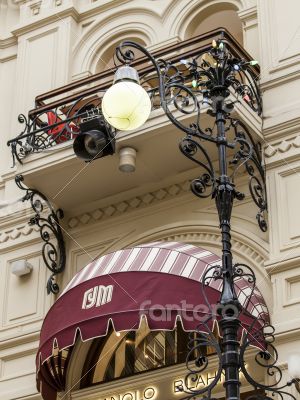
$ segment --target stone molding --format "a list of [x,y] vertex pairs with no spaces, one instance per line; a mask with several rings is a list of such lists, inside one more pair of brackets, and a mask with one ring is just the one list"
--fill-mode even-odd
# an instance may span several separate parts
[[268,78],[260,81],[260,87],[263,92],[272,89],[277,88],[277,87],[289,82],[298,80],[300,78],[300,74],[299,71],[293,71],[282,76],[278,76],[278,77],[272,79]]
[[5,338],[1,337],[0,344],[0,351],[1,351],[22,345],[29,343],[30,344],[39,341],[40,334],[40,330],[39,329],[34,332],[31,332],[27,334],[23,334],[19,336]]
[[13,240],[15,240],[20,237],[23,236],[28,236],[33,232],[37,232],[39,231],[39,227],[35,225],[36,226],[30,226],[27,222],[27,224],[8,229],[1,232],[0,237],[0,244]]
[[272,139],[272,143],[276,143],[276,141],[282,140],[287,138],[287,137],[291,138],[292,136],[296,136],[300,131],[300,117],[299,117],[285,121],[273,126],[267,127],[263,127],[263,136],[271,141]]
[[288,271],[292,269],[298,269],[299,267],[299,256],[294,256],[292,257],[287,259],[286,257],[274,258],[271,259],[266,262],[265,263],[265,268],[269,275],[276,275],[274,274],[280,273],[284,271]]
[[257,24],[257,6],[251,6],[253,7],[243,9],[243,10],[238,11],[238,15],[242,21],[242,22],[246,23],[247,22],[250,20],[255,20],[254,23]]
[[173,198],[190,191],[190,181],[186,180],[182,182],[174,184],[164,188],[161,188],[155,191],[146,193],[120,202],[112,204],[102,208],[97,208],[93,210],[76,216],[72,216],[68,221],[67,226],[70,228],[74,228],[82,225],[86,225],[93,222],[97,222],[104,219],[126,213],[127,212],[151,205],[161,201]]
[[[164,188],[160,188],[154,191],[145,193],[120,202],[109,204],[104,207],[99,207],[75,216],[70,217],[67,222],[67,227],[72,229],[78,227],[98,222],[111,217],[120,215],[124,213],[149,206],[158,203],[163,200],[171,199],[190,191],[190,180],[186,180],[182,182],[173,184]],[[31,210],[25,210],[26,216],[24,216],[24,212],[20,211],[18,217],[19,223],[22,222],[21,224],[16,226],[16,214],[11,214],[2,218],[2,228],[0,232],[0,245],[6,243],[13,241],[21,237],[28,236],[39,231],[39,228],[35,225],[31,227],[28,223],[31,216]]]
[[35,19],[29,23],[25,25],[21,25],[15,28],[12,32],[13,35],[17,37],[23,35],[28,32],[36,30],[41,27],[50,25],[52,23],[56,23],[62,19],[64,18],[71,17],[76,21],[80,20],[79,19],[79,15],[77,10],[73,7],[69,7],[61,10],[59,13],[57,12],[54,14],[44,16],[36,20]]
[[[290,138],[284,139],[280,141],[270,144],[266,143],[264,150],[265,163],[270,171],[270,168],[280,167],[284,165],[288,166],[295,161],[299,161],[300,157],[300,150],[299,152],[300,144],[300,134]],[[290,168],[295,169],[291,165]]]
[[270,145],[270,144],[265,147],[264,152],[265,157],[270,158],[277,154],[278,153],[284,153],[288,152],[291,148],[299,148],[300,146],[300,134],[295,137],[289,140],[284,140],[280,142],[273,145]]
[[17,38],[15,37],[7,37],[9,38],[0,39],[0,49],[4,49],[17,45]]

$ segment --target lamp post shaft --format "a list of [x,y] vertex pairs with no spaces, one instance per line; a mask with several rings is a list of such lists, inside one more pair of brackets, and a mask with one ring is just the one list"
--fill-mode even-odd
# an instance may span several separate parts
[[222,360],[223,368],[225,375],[224,385],[226,393],[226,400],[240,400],[240,390],[239,367],[239,349],[240,345],[238,339],[238,331],[240,324],[239,320],[236,318],[224,317],[220,322],[219,326],[220,326],[222,337]]
[[218,95],[213,101],[216,105],[216,114],[217,136],[219,163],[219,178],[216,196],[216,202],[219,216],[222,242],[222,265],[223,285],[222,294],[220,300],[220,308],[222,317],[220,322],[220,326],[222,339],[222,350],[223,368],[225,375],[224,385],[226,392],[226,400],[240,400],[239,361],[239,350],[238,331],[241,323],[237,317],[240,306],[234,287],[234,270],[231,249],[231,243],[230,224],[232,208],[235,195],[234,187],[227,173],[227,142],[225,125],[226,121],[224,107],[224,102],[226,95],[226,88],[222,96]]

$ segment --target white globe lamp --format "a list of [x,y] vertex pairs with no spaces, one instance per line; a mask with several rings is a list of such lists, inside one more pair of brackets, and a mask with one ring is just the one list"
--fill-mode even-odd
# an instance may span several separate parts
[[104,117],[110,125],[121,131],[133,130],[143,125],[148,118],[151,111],[151,102],[148,93],[140,86],[138,73],[134,68],[127,66],[120,67],[116,72],[113,85],[106,91],[102,101],[102,112]]

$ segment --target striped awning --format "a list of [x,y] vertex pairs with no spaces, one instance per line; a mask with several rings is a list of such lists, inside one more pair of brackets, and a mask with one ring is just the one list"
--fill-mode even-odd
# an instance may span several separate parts
[[[221,261],[218,256],[207,250],[184,243],[170,242],[155,242],[117,251],[103,256],[89,264],[76,275],[72,279],[48,313],[42,326],[39,349],[37,357],[38,385],[42,384],[42,394],[46,400],[55,398],[53,394],[64,389],[64,374],[58,377],[58,363],[66,368],[65,361],[68,351],[74,344],[79,335],[83,341],[106,335],[110,324],[118,331],[138,330],[142,318],[146,318],[149,328],[153,330],[173,330],[179,319],[185,331],[194,331],[206,320],[213,306],[217,305],[222,287],[222,281],[212,279],[205,289],[210,305],[207,304],[199,285],[204,274],[211,266],[220,265]],[[258,288],[252,290],[247,280],[240,278],[236,283],[237,294],[241,304],[245,309],[241,317],[242,327],[246,328],[251,325],[256,317],[269,321],[268,309]]]

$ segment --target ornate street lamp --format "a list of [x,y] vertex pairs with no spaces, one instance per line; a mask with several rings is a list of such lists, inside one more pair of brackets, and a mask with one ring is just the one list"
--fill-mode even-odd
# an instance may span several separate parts
[[[179,146],[182,153],[201,168],[201,176],[192,182],[191,187],[194,194],[201,198],[212,196],[215,201],[220,223],[222,247],[222,265],[209,267],[202,280],[202,287],[204,291],[211,281],[221,280],[223,285],[217,315],[213,315],[212,309],[207,299],[211,314],[198,327],[198,336],[192,336],[186,363],[188,371],[185,381],[186,399],[212,399],[212,390],[218,383],[223,372],[227,400],[239,400],[241,381],[239,374],[242,372],[246,380],[254,389],[254,393],[248,399],[270,400],[276,394],[280,399],[289,398],[296,400],[295,396],[285,389],[295,383],[299,389],[300,367],[300,357],[291,361],[291,371],[294,378],[285,384],[281,384],[283,373],[277,364],[278,354],[273,344],[274,338],[274,329],[261,312],[246,331],[242,325],[240,317],[247,307],[242,309],[237,293],[241,279],[245,279],[252,288],[249,299],[254,295],[256,278],[252,269],[246,265],[233,263],[231,248],[231,214],[234,201],[243,199],[245,195],[236,189],[234,178],[243,167],[250,177],[249,185],[250,193],[259,210],[257,218],[260,229],[266,232],[267,226],[265,215],[267,208],[265,185],[265,174],[261,159],[261,150],[259,145],[255,143],[246,126],[240,121],[231,117],[236,102],[246,102],[256,113],[261,114],[261,97],[253,72],[257,62],[244,60],[234,56],[228,51],[225,41],[221,39],[213,42],[211,47],[197,57],[173,62],[155,59],[143,46],[131,41],[125,41],[116,50],[116,57],[123,66],[116,71],[115,83],[104,96],[102,106],[103,115],[111,125],[121,130],[136,128],[144,123],[149,114],[149,95],[141,88],[137,90],[138,74],[131,66],[135,58],[134,50],[138,50],[153,65],[155,73],[141,79],[147,86],[151,81],[150,97],[155,102],[159,96],[159,103],[169,120],[186,135]],[[205,388],[195,388],[196,377],[207,368],[210,361],[203,351],[206,346],[213,346],[219,362],[216,375]],[[270,382],[264,384],[255,380],[246,368],[245,353],[251,347],[258,349],[255,359],[259,366],[265,368]],[[204,129],[200,124],[202,106],[214,119],[213,127]],[[214,163],[204,146],[205,142],[213,143],[217,149],[218,165]],[[219,341],[208,326],[213,318],[218,319],[221,336]]]
[[[143,47],[136,42],[125,41],[116,49],[116,58],[122,65],[116,72],[113,86],[109,89],[104,85],[101,90],[96,86],[71,95],[61,100],[52,99],[49,105],[42,103],[27,117],[19,115],[19,122],[24,123],[24,129],[17,137],[8,141],[12,151],[13,160],[20,162],[29,154],[46,150],[55,150],[57,145],[75,138],[74,149],[76,155],[88,161],[114,153],[115,135],[112,127],[121,130],[135,129],[144,124],[152,108],[161,107],[171,123],[186,134],[179,146],[182,153],[198,165],[200,172],[199,177],[191,182],[191,191],[200,198],[211,197],[215,201],[220,223],[222,247],[222,265],[210,267],[202,278],[201,289],[210,311],[207,319],[199,324],[196,336],[192,334],[186,363],[188,370],[184,383],[185,399],[213,399],[213,392],[223,373],[227,400],[240,400],[240,371],[255,391],[247,400],[271,400],[276,396],[280,399],[296,399],[286,388],[294,384],[300,394],[300,354],[292,354],[288,363],[291,380],[282,385],[283,372],[277,364],[278,355],[274,344],[274,329],[268,321],[267,314],[262,311],[254,318],[247,311],[253,297],[259,295],[255,290],[256,278],[252,269],[246,265],[233,263],[231,248],[231,214],[234,201],[241,201],[245,196],[235,187],[235,177],[246,171],[249,177],[249,192],[259,210],[256,217],[261,230],[265,232],[267,228],[266,216],[267,208],[264,168],[262,164],[260,145],[254,141],[246,125],[233,116],[236,103],[243,102],[259,115],[262,110],[260,91],[256,83],[257,62],[241,58],[240,54],[245,54],[222,29],[219,40],[213,40],[212,46],[203,45],[200,50],[183,48],[184,44],[170,50],[173,62],[156,59]],[[47,285],[48,292],[57,293],[59,289],[54,277],[64,270],[66,259],[65,246],[60,223],[63,214],[61,210],[55,211],[45,196],[38,191],[23,186],[23,176],[16,176],[16,182],[19,188],[26,191],[22,201],[29,200],[35,215],[29,222],[38,226],[43,243],[43,256],[45,264],[52,273]],[[212,358],[205,355],[207,346],[213,348],[219,362],[215,375],[204,388],[197,388],[196,381],[198,375],[211,365]],[[267,383],[257,382],[246,366],[246,353],[250,348],[257,351],[255,359],[259,367],[266,370]],[[205,294],[205,288],[216,281],[221,281],[222,289],[217,312],[213,310]],[[125,148],[120,150],[120,169],[126,171],[134,170],[136,150]],[[242,290],[241,283],[246,281],[253,291],[248,294],[248,303],[241,307],[237,293]],[[212,127],[204,127],[200,124],[202,111],[206,111],[212,118]],[[135,50],[145,56],[138,62],[143,72],[140,77],[135,69]],[[217,319],[219,323],[220,339],[211,331],[212,321]],[[205,146],[205,142],[215,147],[217,153],[216,162]],[[247,328],[241,324],[243,312],[251,323]],[[203,35],[202,41],[215,36],[216,30]],[[178,53],[183,50],[192,57],[181,59]],[[67,89],[59,88],[57,94]],[[72,91],[75,84],[67,87]]]

